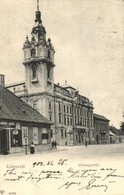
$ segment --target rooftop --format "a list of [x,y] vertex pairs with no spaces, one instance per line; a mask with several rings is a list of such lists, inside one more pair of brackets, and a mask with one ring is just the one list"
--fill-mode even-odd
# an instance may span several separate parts
[[97,114],[93,114],[95,118],[103,120],[109,121],[107,118],[101,115]]
[[12,120],[19,121],[31,122],[38,123],[46,124],[50,124],[52,123],[48,120],[42,115],[26,103],[18,98],[18,97],[11,92],[7,89],[1,86],[0,87],[0,119]]

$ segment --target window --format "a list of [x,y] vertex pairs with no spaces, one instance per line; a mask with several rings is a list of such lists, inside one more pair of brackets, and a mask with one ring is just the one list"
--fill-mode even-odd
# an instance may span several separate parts
[[67,133],[65,129],[65,139],[67,137]]
[[49,139],[48,133],[42,133],[42,140],[45,139],[49,140],[47,139]]
[[67,105],[67,113],[69,113],[69,107]]
[[61,124],[61,114],[59,114],[59,124]]
[[66,112],[66,106],[64,104],[64,112]]
[[49,102],[49,110],[51,110],[51,102]]
[[61,129],[61,137],[62,139],[64,135],[63,134],[63,129]]
[[61,104],[60,103],[58,104],[59,108],[59,112],[61,112]]
[[70,114],[72,114],[72,107],[70,107]]
[[50,111],[49,115],[49,119],[51,122],[52,118],[52,113]]
[[75,126],[76,124],[76,115],[75,117]]
[[64,125],[66,125],[66,115],[64,115]]
[[72,125],[72,117],[70,117],[70,125]]
[[50,68],[47,68],[47,78],[50,79],[51,79],[51,73]]
[[72,109],[74,110],[74,114],[76,114],[76,108]]
[[14,129],[16,130],[11,130],[11,147],[17,147],[22,146],[22,131],[18,130]]
[[69,116],[67,116],[67,125],[69,125]]
[[36,68],[32,68],[32,78],[36,78],[37,76],[36,72]]
[[36,50],[33,48],[31,51],[31,57],[34,58],[35,58],[36,54]]

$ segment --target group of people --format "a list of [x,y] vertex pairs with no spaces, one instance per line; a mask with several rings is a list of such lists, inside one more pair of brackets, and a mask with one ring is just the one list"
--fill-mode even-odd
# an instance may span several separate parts
[[[35,152],[35,147],[33,143],[33,141],[29,147],[31,155],[32,154],[36,153]],[[57,149],[57,144],[56,140],[53,140],[51,143],[51,151],[53,148]],[[88,143],[87,139],[85,139],[84,143],[87,148]]]
[[57,144],[56,140],[53,140],[51,143],[51,149],[55,148],[56,150],[57,148]]
[[[33,141],[29,147],[30,153],[30,154],[34,154],[35,152],[35,144],[34,146]],[[56,140],[53,140],[51,143],[51,149],[53,149],[53,148],[57,149],[57,144]]]

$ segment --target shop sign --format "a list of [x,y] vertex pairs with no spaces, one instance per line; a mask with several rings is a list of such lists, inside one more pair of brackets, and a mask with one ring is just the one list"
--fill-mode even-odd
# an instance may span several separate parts
[[0,124],[1,126],[10,127],[15,127],[16,125],[16,123],[14,122],[1,121],[0,120]]

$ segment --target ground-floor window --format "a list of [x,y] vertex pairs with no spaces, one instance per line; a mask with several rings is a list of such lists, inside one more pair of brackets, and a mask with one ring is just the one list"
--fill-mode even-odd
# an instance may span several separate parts
[[22,146],[22,131],[20,130],[11,130],[11,147],[17,147]]
[[42,138],[41,136],[42,140],[42,144],[47,144],[49,139],[49,136],[47,128],[42,128]]
[[48,133],[42,133],[42,140],[45,139],[49,140],[47,139],[49,139]]

